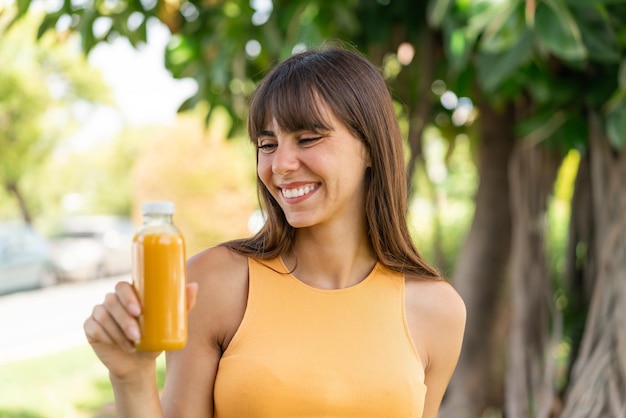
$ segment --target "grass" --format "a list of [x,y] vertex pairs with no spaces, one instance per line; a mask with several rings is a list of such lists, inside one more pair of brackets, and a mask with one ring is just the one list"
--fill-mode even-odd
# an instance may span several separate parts
[[[89,346],[85,345],[59,353],[34,359],[20,361],[0,366],[0,418],[111,418],[116,417],[113,406],[113,393],[108,380],[108,372],[95,355]],[[164,363],[161,356],[158,363],[159,385],[163,385]]]

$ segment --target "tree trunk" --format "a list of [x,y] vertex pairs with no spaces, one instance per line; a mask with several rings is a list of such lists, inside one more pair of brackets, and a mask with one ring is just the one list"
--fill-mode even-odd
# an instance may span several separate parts
[[460,253],[453,279],[454,285],[464,299],[468,312],[466,330],[460,359],[439,415],[443,418],[468,418],[478,416],[489,406],[502,406],[502,388],[504,340],[497,332],[502,319],[507,317],[502,312],[502,299],[509,255],[511,235],[511,219],[509,201],[508,165],[515,141],[514,128],[514,114],[512,106],[507,106],[499,113],[485,103],[479,102],[481,143],[478,170],[480,181],[476,197],[475,215],[465,243]]
[[18,203],[21,215],[23,220],[28,224],[32,224],[32,217],[25,200],[16,182],[7,182],[5,185],[6,190],[15,197]]
[[582,342],[573,370],[561,418],[626,417],[626,341],[626,153],[626,149],[617,152],[611,148],[598,116],[591,114],[589,123],[590,163],[592,188],[594,233],[593,247],[589,249],[587,261],[595,274],[594,287]]
[[510,173],[512,221],[513,227],[511,257],[511,314],[505,409],[507,418],[549,418],[555,398],[553,349],[560,342],[562,326],[560,314],[555,305],[545,252],[545,221],[548,202],[562,157],[542,147],[530,145],[526,142],[518,142],[511,160]]

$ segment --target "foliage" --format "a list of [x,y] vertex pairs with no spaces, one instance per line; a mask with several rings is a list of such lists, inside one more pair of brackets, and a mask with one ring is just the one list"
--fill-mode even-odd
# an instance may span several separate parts
[[[515,100],[528,107],[521,116],[518,131],[520,137],[533,143],[545,142],[550,146],[565,149],[581,149],[585,147],[587,134],[586,108],[591,107],[601,114],[613,146],[620,149],[626,140],[626,60],[624,53],[626,46],[626,0],[603,1],[557,0],[532,1],[510,0],[495,2],[480,0],[451,2],[446,0],[431,12],[430,21],[441,28],[444,34],[446,55],[451,66],[451,76],[461,78],[469,71],[475,71],[478,84],[484,93],[494,101]],[[447,8],[447,14],[441,14],[441,8]]]
[[0,69],[0,184],[18,200],[23,199],[21,210],[26,221],[30,220],[29,208],[36,208],[39,203],[33,195],[28,200],[20,193],[24,183],[41,175],[42,162],[50,156],[57,143],[75,127],[76,118],[71,105],[85,101],[107,101],[106,89],[95,70],[88,66],[85,59],[71,42],[54,37],[51,33],[36,42],[35,29],[40,23],[36,14],[9,27],[5,14],[1,15],[0,22],[0,60],[3,64]]
[[171,127],[162,127],[144,142],[133,168],[131,181],[132,195],[132,206],[135,210],[134,216],[138,221],[140,217],[138,211],[142,201],[157,199],[174,201],[177,208],[174,221],[187,238],[187,252],[189,256],[203,249],[223,241],[249,235],[247,224],[249,217],[258,206],[255,196],[255,169],[254,148],[240,137],[227,141],[230,120],[226,112],[218,111],[213,113],[206,132],[198,115],[184,115]]
[[[250,2],[239,2],[231,0],[133,1],[124,0],[115,2],[67,0],[59,3],[57,9],[50,9],[39,30],[40,36],[51,30],[80,32],[83,49],[87,52],[100,42],[108,42],[120,36],[128,39],[132,45],[138,46],[146,41],[148,21],[157,19],[168,27],[172,36],[164,52],[165,64],[175,78],[192,77],[197,83],[198,91],[181,105],[180,110],[205,109],[205,121],[209,121],[215,109],[226,109],[233,121],[228,137],[234,137],[236,131],[241,130],[246,113],[246,102],[256,83],[272,65],[295,51],[319,45],[329,40],[343,41],[365,53],[380,67],[398,103],[398,115],[408,120],[409,168],[411,172],[420,160],[422,130],[429,119],[430,108],[436,105],[437,98],[430,90],[431,78],[441,72],[440,57],[436,48],[418,57],[416,47],[425,40],[431,42],[426,20],[426,3],[411,0],[377,1],[366,0],[318,1],[255,0]],[[18,17],[27,14],[31,0],[23,0],[19,5]],[[445,137],[453,145],[458,129],[449,129]]]
[[42,177],[47,181],[25,182],[24,187],[25,194],[38,196],[45,205],[45,212],[42,221],[44,230],[50,229],[61,218],[69,213],[130,215],[131,211],[132,182],[130,174],[135,161],[141,151],[142,145],[153,132],[155,128],[144,128],[126,129],[109,140],[84,148],[68,147],[58,147],[53,155],[41,168]]
[[[146,41],[147,23],[150,19],[157,19],[168,27],[173,36],[164,53],[166,66],[176,78],[191,77],[197,81],[199,90],[181,106],[181,110],[189,109],[200,103],[208,103],[206,119],[210,118],[212,110],[221,106],[229,111],[234,121],[233,129],[239,129],[245,114],[245,103],[256,82],[272,65],[296,50],[322,44],[329,39],[344,40],[368,53],[373,61],[385,67],[385,72],[399,98],[411,110],[419,99],[418,78],[414,76],[420,68],[412,56],[404,64],[398,61],[396,51],[401,42],[416,45],[420,38],[425,15],[425,6],[411,0],[386,1],[350,0],[335,1],[327,0],[310,1],[260,0],[241,2],[231,0],[145,1],[123,1],[111,2],[91,1],[81,2],[68,0],[59,3],[57,9],[49,11],[39,30],[40,35],[51,29],[76,31],[81,34],[83,48],[87,52],[100,42],[107,42],[119,36],[126,37],[135,47]],[[19,1],[18,17],[27,14],[31,0]],[[410,75],[405,77],[399,75],[402,70]]]
[[[518,140],[513,159],[541,145],[565,155],[569,150],[578,150],[584,155],[589,152],[591,131],[606,132],[615,156],[625,152],[626,127],[623,108],[626,103],[623,74],[626,61],[626,2],[622,0],[594,1],[564,0],[490,0],[434,1],[430,1],[429,22],[442,31],[445,54],[450,67],[446,82],[452,85],[466,85],[468,77],[476,95],[494,108],[515,108],[515,133]],[[510,345],[505,407],[507,416],[543,416],[563,394],[554,394],[551,343],[540,333],[561,328],[561,315],[564,314],[565,338],[573,340],[571,354],[576,357],[584,318],[567,307],[568,288],[558,288],[550,301],[543,292],[549,288],[531,283],[541,272],[526,276],[521,271],[532,263],[535,267],[541,264],[543,249],[529,248],[530,242],[513,247],[512,259],[526,261],[512,266],[512,302],[519,301],[510,321],[511,335],[524,338],[524,347],[516,342]],[[563,220],[573,213],[557,195],[548,213],[549,227],[536,231],[538,237],[548,233],[548,259],[556,266],[554,285],[564,285],[564,252],[578,247],[576,232],[567,236],[580,222],[595,223],[588,219],[575,219],[569,230]],[[523,191],[542,193],[553,186],[539,177],[515,190],[513,212],[514,230],[531,237],[534,229],[520,214],[539,213],[537,206]],[[597,259],[588,258],[587,262],[602,272],[606,269],[604,261],[614,257],[602,253]],[[601,194],[600,186],[592,195],[594,207],[606,207],[609,203]],[[616,381],[614,377],[591,366],[594,379]],[[548,315],[536,320],[541,309],[556,305],[562,312],[551,311],[553,323]],[[595,405],[599,414],[606,413],[609,403],[604,396]],[[582,387],[599,387],[588,377],[573,384]],[[600,129],[589,121],[599,116]],[[562,184],[557,183],[556,193],[563,194]],[[599,322],[603,324],[610,321],[601,315]],[[481,332],[483,328],[477,327],[467,332]],[[606,183],[616,184],[620,181],[614,178]],[[593,323],[588,321],[586,328],[593,330]],[[483,400],[472,400],[477,408]],[[569,371],[561,372],[560,383]],[[598,241],[606,238],[598,231]],[[598,177],[593,183],[605,182]],[[522,243],[514,237],[513,244]],[[596,162],[603,157],[593,156]]]
[[469,137],[462,135],[454,141],[454,147],[450,149],[450,142],[439,129],[431,128],[424,135],[424,158],[426,162],[426,172],[418,170],[413,181],[421,191],[419,195],[413,197],[409,212],[409,223],[414,240],[423,257],[440,268],[444,276],[451,279],[460,247],[470,225],[474,210],[474,198],[478,181],[476,169],[472,162]]

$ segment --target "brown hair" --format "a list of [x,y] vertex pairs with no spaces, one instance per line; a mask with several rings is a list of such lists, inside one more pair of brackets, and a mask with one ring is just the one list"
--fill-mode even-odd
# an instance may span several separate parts
[[[406,222],[407,202],[407,191],[403,142],[389,90],[378,70],[370,62],[357,52],[341,48],[332,47],[294,54],[277,66],[262,80],[251,98],[248,121],[248,134],[254,144],[273,116],[284,131],[329,129],[319,105],[327,105],[338,119],[345,124],[352,133],[363,141],[371,157],[371,169],[367,169],[365,181],[365,209],[369,236],[372,247],[380,263],[393,270],[426,278],[440,278],[439,272],[420,257],[411,239]],[[261,230],[252,237],[222,244],[241,254],[262,259],[274,258],[292,249],[295,237],[295,229],[289,225],[279,205],[257,176],[257,186],[266,221]]]

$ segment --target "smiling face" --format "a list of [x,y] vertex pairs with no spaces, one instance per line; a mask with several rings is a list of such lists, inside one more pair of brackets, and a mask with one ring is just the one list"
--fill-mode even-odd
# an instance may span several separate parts
[[323,105],[319,105],[318,109],[326,121],[325,127],[321,128],[288,132],[273,117],[257,139],[258,153],[258,176],[281,208],[289,224],[294,227],[300,228],[335,222],[340,222],[346,225],[352,222],[362,220],[364,216],[364,184],[365,172],[369,164],[368,153],[362,141],[356,137]]
[[[293,227],[312,226],[336,219],[349,229],[337,230],[339,234],[349,233],[357,228],[369,239],[379,258],[396,257],[401,266],[412,250],[412,241],[407,231],[405,218],[407,202],[405,165],[403,142],[391,96],[379,70],[357,53],[333,48],[294,54],[277,66],[260,82],[250,100],[247,127],[250,140],[257,146],[259,139],[272,140],[257,153],[258,174],[257,183],[261,206],[267,219],[263,227],[248,245],[262,257],[292,251],[298,231]],[[283,193],[281,189],[291,189]]]
[[230,243],[230,247],[239,253],[263,259],[268,259],[294,251],[297,238],[318,230],[299,230],[293,227],[317,226],[336,220],[338,239],[359,227],[362,241],[368,240],[380,262],[393,270],[431,277],[439,277],[439,273],[422,260],[416,250],[406,222],[408,196],[403,140],[391,95],[379,70],[357,52],[332,47],[294,54],[272,69],[260,82],[250,99],[247,128],[250,140],[261,148],[257,155],[259,201],[267,219],[260,231],[251,238]]

